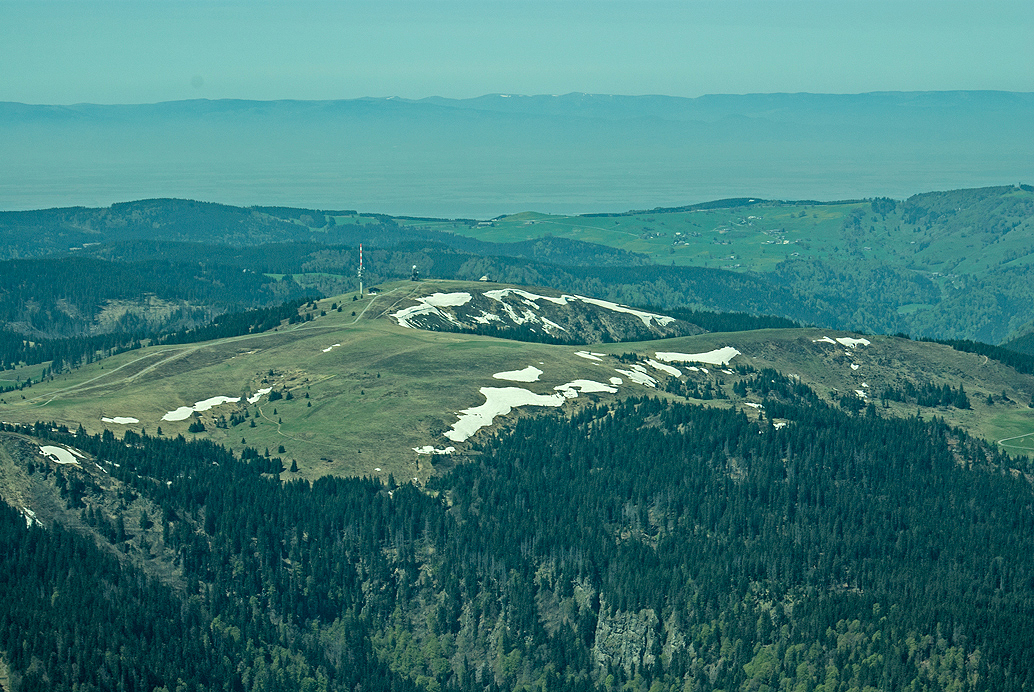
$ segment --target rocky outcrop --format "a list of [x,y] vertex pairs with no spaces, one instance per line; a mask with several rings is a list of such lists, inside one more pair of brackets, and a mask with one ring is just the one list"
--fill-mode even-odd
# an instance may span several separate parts
[[661,650],[660,631],[658,618],[653,609],[644,609],[637,612],[619,611],[611,611],[607,608],[601,606],[592,652],[593,659],[597,666],[604,670],[613,665],[619,666],[629,675],[633,675],[633,670],[643,666],[652,666]]

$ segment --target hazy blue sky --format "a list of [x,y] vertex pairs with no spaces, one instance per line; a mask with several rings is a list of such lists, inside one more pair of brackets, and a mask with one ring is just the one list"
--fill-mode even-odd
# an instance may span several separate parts
[[582,92],[695,96],[712,93],[989,89],[1034,92],[1034,3],[1029,0],[939,1],[883,0],[551,0],[395,0],[283,1],[279,2],[179,0],[0,0],[0,100],[30,103],[136,103],[195,98],[330,99],[396,95],[414,98],[429,96],[468,97],[491,93],[555,93]]

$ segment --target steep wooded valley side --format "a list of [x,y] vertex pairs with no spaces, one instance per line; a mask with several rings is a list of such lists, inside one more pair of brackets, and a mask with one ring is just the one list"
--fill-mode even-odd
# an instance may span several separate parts
[[[479,459],[432,481],[430,494],[394,481],[330,478],[286,485],[211,445],[130,435],[125,439],[51,431],[45,424],[19,432],[84,451],[81,467],[45,467],[30,454],[4,460],[35,483],[51,483],[86,535],[86,541],[54,525],[42,530],[12,509],[4,511],[4,604],[1,643],[23,689],[106,688],[106,681],[137,679],[127,690],[180,680],[194,689],[318,689],[375,688],[722,689],[801,686],[805,689],[1023,689],[1032,673],[1022,645],[1034,617],[1034,586],[1029,579],[1034,511],[1026,467],[942,423],[855,416],[804,400],[765,401],[771,416],[790,422],[778,427],[737,413],[646,398],[587,409],[574,417],[538,416],[484,443]],[[90,637],[122,642],[119,656],[98,658]],[[117,511],[132,506],[132,522]]]

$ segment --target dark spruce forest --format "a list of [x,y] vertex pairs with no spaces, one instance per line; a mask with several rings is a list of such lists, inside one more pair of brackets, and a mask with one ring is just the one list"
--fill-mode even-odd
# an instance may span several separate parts
[[[1030,457],[951,423],[963,414],[1027,421],[1034,364],[1034,190],[1009,186],[828,203],[743,198],[690,207],[573,217],[546,234],[515,220],[422,219],[343,210],[246,207],[166,199],[0,214],[0,689],[6,692],[71,691],[653,692],[733,691],[1028,690],[1034,687],[1034,479]],[[383,458],[374,474],[310,473],[291,457],[298,438],[256,438],[256,418],[278,434],[294,406],[321,409],[316,379],[289,381],[270,367],[266,402],[241,404],[229,421],[200,412],[185,426],[69,424],[62,397],[75,377],[103,378],[101,367],[135,368],[159,348],[296,338],[332,318],[392,339],[404,331],[387,316],[424,282],[540,287],[669,315],[678,331],[658,334],[595,322],[595,346],[574,334],[496,325],[428,331],[418,337],[471,355],[503,344],[512,363],[576,345],[610,350],[588,356],[643,369],[652,339],[800,334],[817,353],[819,329],[857,332],[846,344],[875,341],[943,365],[923,381],[888,355],[879,367],[903,371],[857,396],[818,385],[822,373],[778,371],[736,360],[613,396],[583,395],[577,405],[498,417],[456,453],[417,463],[412,481]],[[695,242],[743,257],[756,230],[782,252],[736,268],[691,256]],[[662,245],[662,257],[581,233],[601,219]],[[996,389],[959,385],[969,362],[988,366]],[[362,243],[365,287],[386,286],[383,306],[357,295],[358,244]],[[361,395],[407,371],[395,360],[396,369],[363,372]],[[906,235],[908,250],[870,251],[889,228]],[[672,229],[720,214],[714,238]],[[208,435],[232,427],[233,449]]]

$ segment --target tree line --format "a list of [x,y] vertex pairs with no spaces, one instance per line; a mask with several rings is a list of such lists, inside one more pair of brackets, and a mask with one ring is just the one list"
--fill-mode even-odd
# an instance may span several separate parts
[[[852,414],[824,404],[807,388],[760,373],[746,385],[763,397],[762,416],[648,398],[588,406],[570,417],[548,415],[525,419],[476,445],[469,462],[431,480],[428,494],[409,484],[365,478],[281,482],[257,453],[242,459],[210,442],[136,434],[91,436],[42,424],[17,430],[88,451],[116,479],[160,508],[161,545],[182,567],[187,602],[197,603],[201,635],[231,661],[242,661],[222,689],[277,689],[268,680],[338,689],[494,690],[499,689],[665,690],[702,689],[1024,689],[1034,681],[1026,643],[1034,618],[1034,511],[1026,465],[938,420],[882,418],[874,406]],[[0,644],[21,675],[35,669],[43,680],[86,680],[90,673],[62,641],[76,626],[40,623],[38,652],[16,657],[30,620],[11,620],[12,597],[0,597],[8,634]],[[40,536],[11,518],[5,554]],[[217,689],[182,661],[176,673],[189,689]],[[85,481],[75,500],[112,522]],[[51,581],[37,581],[33,611],[54,596]],[[49,546],[32,553],[75,573],[77,562],[48,557]]]

